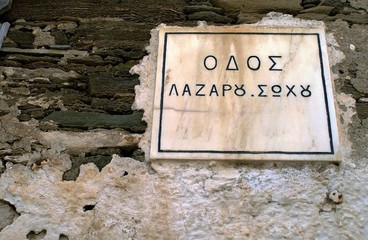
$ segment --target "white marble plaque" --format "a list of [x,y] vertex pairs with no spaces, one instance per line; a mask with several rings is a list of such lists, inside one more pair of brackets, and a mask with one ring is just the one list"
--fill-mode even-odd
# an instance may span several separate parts
[[196,159],[211,160],[215,159],[238,160],[340,161],[338,135],[325,36],[323,28],[226,28],[162,28],[159,33],[159,45],[155,92],[151,146],[151,159]]

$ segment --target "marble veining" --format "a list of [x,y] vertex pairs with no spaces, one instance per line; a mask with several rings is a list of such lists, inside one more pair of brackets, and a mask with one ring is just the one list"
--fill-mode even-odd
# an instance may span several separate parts
[[324,33],[323,28],[228,28],[224,27],[210,28],[161,28],[159,35],[159,44],[151,145],[151,159],[205,159],[274,160],[316,160],[339,161],[339,153],[338,134],[334,107],[333,94]]

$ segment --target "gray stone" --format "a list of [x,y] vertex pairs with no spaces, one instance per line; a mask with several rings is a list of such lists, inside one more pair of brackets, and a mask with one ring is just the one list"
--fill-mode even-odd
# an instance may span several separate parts
[[303,14],[298,14],[297,17],[302,19],[313,20],[326,21],[330,21],[334,20],[334,18],[325,14],[309,13],[301,13]]
[[203,5],[195,5],[193,6],[185,6],[183,10],[185,14],[190,14],[198,12],[202,12],[207,11],[214,12],[218,14],[222,14],[222,9],[220,8],[214,7]]
[[69,16],[62,16],[57,19],[59,21],[72,22],[76,22],[77,24],[79,23],[81,19],[77,17]]
[[302,6],[304,7],[302,8],[307,9],[312,8],[318,6],[314,4],[306,4]]
[[56,63],[53,63],[41,61],[36,61],[38,62],[34,62],[23,65],[23,67],[31,69],[44,68],[54,68],[60,66]]
[[20,63],[15,61],[9,60],[3,60],[2,62],[1,60],[1,64],[2,66],[13,67],[20,67],[23,65]]
[[7,61],[8,60],[19,62],[23,64],[28,64],[34,62],[45,62],[57,64],[58,63],[60,59],[58,58],[46,56],[36,56],[21,54],[7,54],[6,57]]
[[119,98],[111,100],[112,99],[98,98],[94,98],[91,103],[91,106],[96,109],[105,111],[106,112],[112,114],[127,114],[132,113],[132,111],[131,107],[134,101],[134,96],[130,96],[130,97]]
[[33,44],[35,37],[31,32],[24,32],[12,29],[8,32],[7,37],[7,38],[11,39],[14,42],[21,48],[33,48]]
[[22,122],[28,121],[31,120],[31,116],[27,114],[21,114],[17,116],[18,120]]
[[200,5],[213,6],[209,1],[203,0],[204,1],[200,0],[194,0],[190,2],[189,1],[189,5]]
[[364,103],[368,103],[368,98],[366,97],[362,97],[358,99],[358,102]]
[[302,0],[301,5],[305,5],[310,4],[317,5],[322,1],[320,0]]
[[348,1],[353,8],[358,9],[364,9],[367,13],[368,11],[368,1],[366,0],[351,0],[349,1]]
[[3,42],[2,48],[3,47],[11,47],[16,48],[17,46],[17,45],[14,41],[7,37],[6,37]]
[[89,91],[91,96],[93,97],[106,98],[110,98],[115,96],[116,94],[121,93],[133,93],[134,91],[134,86],[138,84],[138,80],[136,77],[126,78],[119,78],[106,74],[100,74],[94,76],[90,78],[89,83]]
[[92,112],[86,112],[64,111],[60,111],[58,112],[54,112],[49,115],[42,120],[45,121],[52,121],[57,124],[59,128],[90,129],[94,129],[101,128],[108,129],[119,128],[135,133],[141,133],[145,131],[146,125],[142,120],[143,113],[139,112],[135,112],[130,115],[112,115],[100,113]]
[[[51,34],[55,39],[55,44],[58,45],[68,45],[69,43],[68,37],[66,35],[63,31],[52,31]],[[52,46],[54,45],[49,45]]]
[[339,8],[343,6],[343,3],[341,1],[331,0],[322,0],[322,3],[321,1],[320,6],[330,6]]
[[[84,57],[89,55],[87,51],[69,50],[48,49],[42,49],[44,48],[36,49],[25,49],[9,47],[4,47],[0,49],[2,52],[9,53],[18,53],[25,54],[40,55],[59,56],[80,56]],[[50,44],[51,47],[55,44]]]
[[55,39],[51,34],[50,32],[45,32],[38,28],[32,32],[35,37],[33,44],[36,48],[39,47],[45,47],[56,44],[55,43]]
[[103,59],[107,64],[112,65],[116,65],[120,63],[124,62],[123,59],[115,56],[108,56]]
[[7,92],[12,93],[18,95],[29,96],[30,94],[30,90],[28,88],[24,87],[13,87],[15,88],[11,88],[7,89]]
[[23,17],[22,19],[18,19],[14,22],[15,28],[15,29],[19,30],[28,31],[34,30],[36,28],[40,28],[44,29],[47,28],[46,30],[51,30],[46,27],[48,27],[48,26],[53,28],[57,27],[54,25],[58,23],[57,22],[51,21],[26,21]]
[[343,14],[338,14],[334,16],[336,20],[337,19],[341,19],[348,22],[352,23],[363,24],[368,24],[368,14],[351,14],[347,15]]
[[95,54],[103,56],[114,56],[123,58],[125,61],[132,60],[138,60],[142,58],[146,55],[146,51],[141,49],[134,49],[127,51],[129,50],[119,49],[107,49],[103,48],[95,51]]
[[145,160],[145,156],[144,152],[140,149],[136,149],[132,154],[131,156],[132,158],[141,162],[144,162]]
[[19,140],[23,138],[33,138],[37,136],[38,135],[38,131],[36,129],[35,125],[35,121],[26,124],[19,122],[19,121],[15,116],[18,111],[15,112],[13,107],[12,111],[8,114],[0,118],[1,123],[0,130],[0,142],[16,143],[14,141]]
[[71,46],[67,44],[63,45],[59,45],[55,44],[56,45],[50,45],[50,48],[54,49],[65,50],[72,48],[71,47]]
[[71,57],[67,59],[68,64],[69,63],[73,63],[82,64],[88,66],[94,66],[105,65],[109,64],[109,63],[103,60],[102,57],[101,57],[97,55],[91,55],[93,56],[81,57]]
[[[81,76],[77,73],[73,71],[71,71],[67,72],[57,68],[41,68],[33,70],[23,68],[7,67],[0,67],[0,71],[2,71],[7,79],[24,79],[32,82],[32,79],[39,78],[44,78],[54,83],[63,83],[71,81],[75,81],[75,80],[80,78]],[[23,60],[25,60],[26,59],[21,56],[17,56]],[[42,58],[43,62],[44,61],[51,58]],[[32,58],[27,59],[32,61]]]
[[[20,148],[15,148],[17,149],[12,149],[11,155],[8,155],[4,157],[4,160],[16,164],[24,164],[24,165],[40,160],[41,155],[39,152],[27,153],[26,152],[24,149]],[[30,144],[28,147],[30,148]]]
[[225,14],[230,17],[236,17],[240,13],[248,13],[265,14],[272,11],[292,14],[296,14],[300,12],[303,8],[300,4],[300,0],[279,0],[265,1],[243,0],[218,0],[213,2],[213,5],[223,9]]
[[[7,132],[2,125],[4,124],[0,122],[0,143],[2,144],[7,144],[8,141],[10,143],[16,139],[16,137],[11,135],[12,134],[7,133]],[[7,123],[6,121],[5,123]],[[8,145],[4,145],[6,146]]]
[[364,119],[368,118],[368,103],[364,103],[358,102],[357,104],[356,102],[356,107],[358,115],[360,119]]
[[367,69],[360,69],[359,74],[361,74],[361,76],[356,76],[358,77],[353,79],[352,78],[351,83],[354,87],[356,89],[360,92],[363,93],[368,94],[368,81],[365,80],[364,76],[368,76],[362,74],[366,74],[368,71]]
[[70,34],[74,34],[76,31],[76,29],[78,26],[76,22],[72,21],[73,22],[63,22],[57,25],[57,28],[60,30],[64,31],[66,33]]
[[8,105],[5,101],[1,100],[0,101],[0,117],[5,115],[9,113],[10,111],[10,109]]
[[368,118],[362,120],[362,124],[364,128],[368,128]]
[[202,11],[204,12],[198,12],[188,15],[189,20],[195,20],[211,22],[217,23],[221,23],[228,24],[233,22],[234,20],[226,16],[221,15],[214,12],[206,11]]
[[24,111],[22,111],[22,114],[27,115],[32,118],[38,119],[42,119],[45,115],[46,114],[44,110],[45,109],[39,108],[31,108],[33,109],[28,109]]
[[301,13],[309,13],[324,14],[329,15],[334,8],[335,7],[327,6],[317,6],[315,7],[309,8],[305,10],[301,11]]
[[129,72],[132,67],[138,63],[137,61],[129,61],[125,63],[121,63],[116,66],[113,67],[113,71],[114,75],[119,76],[131,76],[131,74]]

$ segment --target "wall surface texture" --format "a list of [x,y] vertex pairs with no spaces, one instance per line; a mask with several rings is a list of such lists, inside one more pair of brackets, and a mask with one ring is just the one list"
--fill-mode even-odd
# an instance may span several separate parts
[[[0,240],[44,239],[270,239],[368,239],[368,234],[368,81],[368,0],[271,0],[263,1],[197,0],[187,1],[141,0],[105,0],[101,1],[79,0],[53,1],[13,0],[12,9],[0,16],[2,22],[10,22],[11,26],[0,52]],[[157,39],[157,27],[161,24],[180,26],[196,26],[198,21],[206,21],[208,25],[227,25],[275,22],[285,24],[299,23],[299,19],[316,20],[325,22],[334,88],[343,160],[340,164],[328,163],[256,163],[227,161],[151,161],[148,155],[152,105]]]

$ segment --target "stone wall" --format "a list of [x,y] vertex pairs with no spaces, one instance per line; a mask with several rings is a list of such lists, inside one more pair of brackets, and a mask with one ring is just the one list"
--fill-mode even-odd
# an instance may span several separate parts
[[[212,0],[172,1],[71,0],[59,2],[52,1],[14,0],[11,10],[1,16],[1,20],[10,22],[11,26],[0,53],[0,239],[278,239],[282,238],[299,239],[311,238],[326,239],[365,239],[368,235],[368,204],[366,200],[368,175],[367,151],[368,127],[367,45],[368,1],[291,0],[245,1]],[[148,150],[150,128],[149,101],[145,74],[154,68],[149,62],[152,56],[144,58],[149,52],[150,31],[160,24],[194,26],[200,21],[218,25],[254,23],[262,19],[270,11],[283,12],[304,19],[325,21],[335,86],[339,121],[344,158],[342,164],[324,163],[270,163],[171,161],[152,161],[143,153]],[[138,73],[141,79],[141,86],[136,88],[137,96],[135,100],[135,86],[140,83]]]

